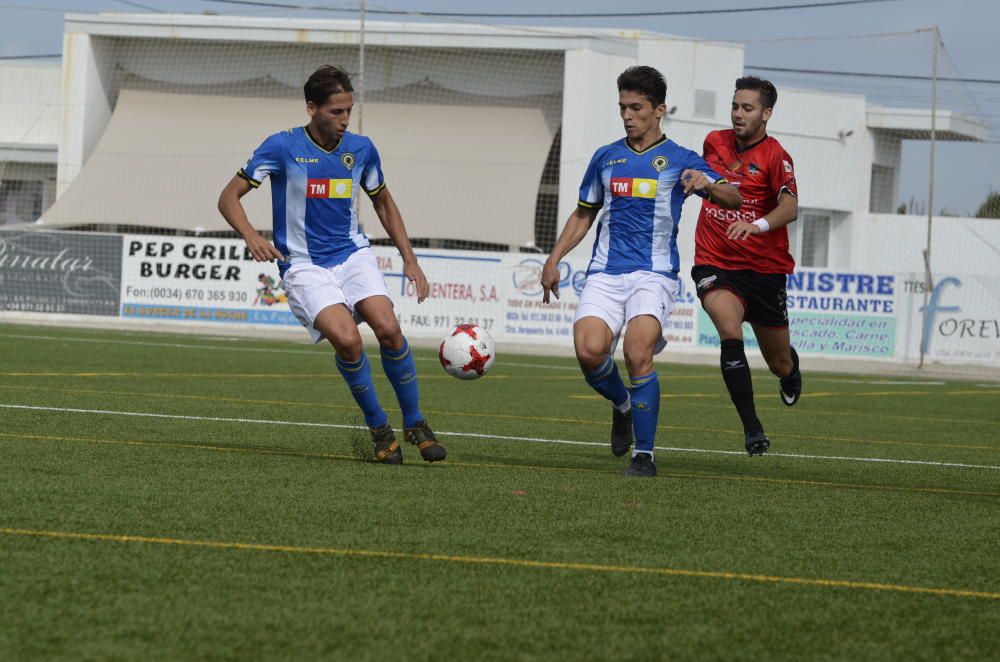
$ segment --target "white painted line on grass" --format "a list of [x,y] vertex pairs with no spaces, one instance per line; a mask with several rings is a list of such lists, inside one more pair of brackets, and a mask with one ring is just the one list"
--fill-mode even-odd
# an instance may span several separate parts
[[229,347],[217,345],[204,345],[147,341],[133,341],[117,339],[89,338],[53,336],[40,336],[21,334],[4,334],[4,337],[34,340],[61,341],[68,342],[93,343],[105,345],[110,344],[187,349],[204,349],[226,351],[233,351],[296,354],[307,354],[314,355],[319,353],[313,350],[302,350],[248,347]]
[[941,381],[912,381],[890,380],[879,380],[875,381],[871,380],[836,380],[842,383],[872,385],[910,385],[943,386],[947,384],[947,382]]
[[[303,350],[239,346],[229,347],[217,345],[205,345],[144,341],[134,341],[111,339],[69,337],[53,336],[37,336],[22,334],[4,334],[4,337],[21,339],[93,343],[105,345],[112,344],[202,350],[232,351],[262,353],[295,354],[309,355],[321,357],[325,354],[318,350]],[[511,362],[503,360],[502,365],[506,367],[518,367],[579,372],[579,368],[575,366]],[[431,357],[415,357],[415,361],[421,361],[437,363],[439,359]],[[332,353],[328,357],[332,360]]]
[[[0,409],[28,410],[61,413],[74,413],[200,421],[240,423],[359,430],[367,430],[364,425],[355,425],[260,419],[199,416],[73,408],[49,407],[0,403]],[[1000,471],[1000,466],[890,458],[875,458],[844,456],[832,456],[792,453],[767,453],[771,456],[804,459],[881,463],[992,470]],[[567,445],[605,447],[607,443],[558,439],[446,431],[438,430],[442,436],[468,437],[473,438]],[[666,447],[656,446],[655,450],[660,451],[684,453],[697,453],[731,455],[746,455],[741,451],[696,448]]]

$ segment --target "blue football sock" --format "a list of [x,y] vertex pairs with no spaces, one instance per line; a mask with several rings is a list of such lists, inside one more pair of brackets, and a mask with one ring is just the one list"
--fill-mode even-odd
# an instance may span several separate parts
[[654,443],[659,411],[660,399],[660,386],[657,373],[653,371],[647,375],[630,378],[631,385],[629,389],[632,405],[632,419],[635,438],[635,452],[653,453]]
[[414,359],[408,343],[404,337],[402,347],[398,350],[392,350],[385,347],[381,347],[381,357],[383,369],[395,392],[402,412],[405,427],[412,427],[424,420],[423,416],[419,408],[419,389]]
[[388,423],[388,418],[381,406],[372,382],[370,365],[363,350],[360,357],[356,362],[343,361],[339,356],[335,357],[337,368],[349,386],[352,394],[362,411],[367,425],[373,428],[381,427]]
[[609,353],[604,359],[599,366],[589,373],[585,373],[585,380],[593,389],[607,399],[611,401],[614,406],[620,410],[628,402],[629,394],[619,374],[617,365]]

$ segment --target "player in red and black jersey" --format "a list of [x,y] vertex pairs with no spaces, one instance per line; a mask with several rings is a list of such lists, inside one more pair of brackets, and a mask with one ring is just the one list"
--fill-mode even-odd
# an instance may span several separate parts
[[727,210],[707,200],[703,201],[696,231],[696,248],[692,276],[702,305],[712,320],[721,338],[721,366],[723,377],[744,426],[746,449],[750,455],[764,454],[771,445],[755,412],[751,375],[744,349],[742,322],[750,322],[770,370],[779,378],[781,401],[790,406],[796,403],[802,390],[798,356],[790,342],[786,304],[786,276],[794,270],[794,261],[789,252],[787,225],[795,220],[798,212],[796,184],[792,159],[775,139],[767,135],[766,127],[778,95],[773,83],[754,77],[738,78],[730,115],[734,129],[710,132],[704,143],[704,160],[738,188],[744,201],[740,210]]

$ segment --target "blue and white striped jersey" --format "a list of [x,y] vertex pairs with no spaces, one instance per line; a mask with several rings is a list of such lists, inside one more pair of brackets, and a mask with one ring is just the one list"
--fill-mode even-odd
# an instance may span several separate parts
[[378,152],[369,138],[346,132],[333,150],[325,150],[316,143],[304,127],[296,127],[270,136],[257,148],[239,174],[256,188],[266,176],[271,178],[273,236],[275,247],[290,259],[278,264],[281,274],[292,264],[309,263],[327,267],[342,263],[354,252],[371,244],[359,230],[354,201],[359,187],[372,197],[385,186]]
[[601,209],[598,218],[597,235],[587,273],[623,274],[638,271],[653,271],[675,279],[681,266],[676,240],[681,209],[685,196],[680,177],[685,169],[701,170],[712,182],[723,180],[698,154],[678,145],[665,137],[642,152],[634,151],[624,138],[598,149],[595,153],[584,176],[579,195],[579,206]]

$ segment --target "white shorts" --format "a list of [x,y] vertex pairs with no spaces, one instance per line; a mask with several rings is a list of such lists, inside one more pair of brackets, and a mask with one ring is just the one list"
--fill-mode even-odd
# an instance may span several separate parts
[[[654,272],[640,271],[626,274],[614,275],[596,273],[587,277],[576,311],[574,322],[586,317],[596,317],[604,320],[613,333],[612,354],[616,349],[622,330],[631,319],[640,315],[650,315],[659,320],[662,330],[666,330],[666,323],[673,310],[679,291],[679,282]],[[659,354],[668,342],[662,337],[654,349],[654,354]]]
[[345,304],[354,316],[355,321],[361,321],[355,310],[356,303],[372,296],[379,295],[388,296],[388,290],[383,276],[377,265],[373,251],[369,248],[363,248],[351,255],[345,262],[331,267],[322,267],[309,263],[294,264],[286,272],[283,278],[283,285],[288,297],[288,303],[292,312],[308,331],[314,343],[322,340],[323,336],[314,327],[316,316],[325,308],[332,305]]

